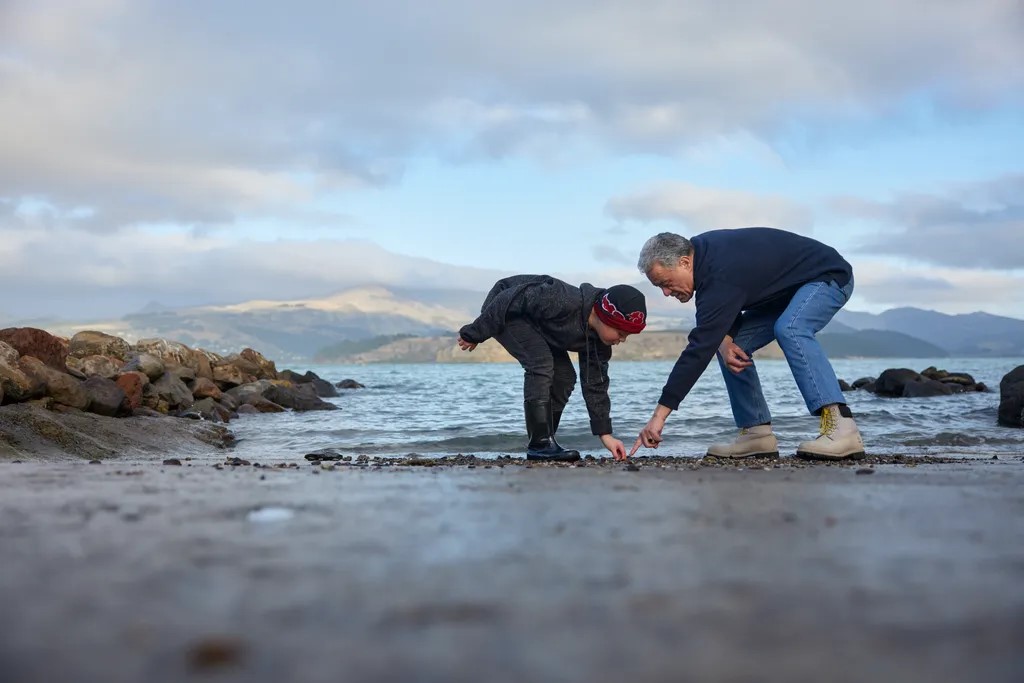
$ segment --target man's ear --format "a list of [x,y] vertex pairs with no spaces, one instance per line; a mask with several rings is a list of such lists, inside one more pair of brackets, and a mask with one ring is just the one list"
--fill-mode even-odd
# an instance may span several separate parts
[[680,257],[678,264],[681,268],[688,269],[692,266],[692,257],[688,255]]

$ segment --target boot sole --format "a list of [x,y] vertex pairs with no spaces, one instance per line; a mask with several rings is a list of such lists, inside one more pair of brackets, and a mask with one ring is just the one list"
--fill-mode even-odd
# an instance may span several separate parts
[[795,454],[795,457],[805,460],[836,461],[847,460],[860,460],[866,457],[865,451],[861,451],[837,456],[797,450]]
[[754,458],[771,459],[775,459],[779,458],[779,451],[774,451],[772,452],[765,452],[737,455],[718,455],[708,452],[704,456],[709,457],[733,460]]

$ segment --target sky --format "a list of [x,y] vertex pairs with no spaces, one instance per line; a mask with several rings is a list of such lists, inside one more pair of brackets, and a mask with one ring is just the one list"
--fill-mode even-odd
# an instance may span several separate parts
[[538,271],[599,284],[641,281],[635,259],[646,238],[665,230],[689,236],[709,229],[767,225],[809,235],[837,248],[853,264],[858,285],[849,309],[873,312],[910,305],[948,313],[987,312],[1024,318],[1024,5],[1018,0],[863,0],[859,2],[704,0],[431,0],[293,0],[287,3],[120,0],[0,0],[0,320],[54,317],[72,320],[124,315],[153,302],[175,307],[271,299],[313,298],[364,284],[485,291],[497,276]]

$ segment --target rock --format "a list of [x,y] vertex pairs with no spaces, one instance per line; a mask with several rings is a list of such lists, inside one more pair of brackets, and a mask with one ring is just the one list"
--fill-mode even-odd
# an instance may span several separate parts
[[191,387],[193,396],[197,399],[211,398],[216,400],[221,398],[223,392],[219,388],[212,379],[208,379],[204,377],[198,377]]
[[90,399],[89,412],[110,417],[114,417],[130,413],[129,402],[125,393],[115,381],[98,376],[94,376],[87,379],[82,385]]
[[231,418],[231,412],[223,407],[210,397],[206,397],[193,404],[190,410],[195,412],[205,419],[217,422],[228,422]]
[[90,400],[82,385],[82,381],[64,372],[56,370],[39,359],[30,355],[25,355],[19,361],[19,368],[28,376],[33,377],[44,385],[46,396],[52,397],[55,401],[79,410],[87,410]]
[[31,356],[38,359],[51,368],[63,373],[66,369],[67,348],[62,340],[41,329],[26,327],[22,328],[7,328],[0,331],[0,340],[14,348],[22,356]]
[[231,412],[236,411],[239,407],[239,402],[233,397],[223,392],[216,400],[224,407]]
[[16,365],[21,354],[16,349],[5,342],[0,341],[0,364],[4,364],[12,366]]
[[[46,392],[45,384],[39,379],[24,372],[20,365],[20,359],[18,353],[14,351],[14,361],[9,363],[6,359],[10,357],[10,353],[3,353],[0,357],[0,389],[3,393],[3,402],[8,403],[17,403],[44,396]],[[14,349],[0,342],[9,349]]]
[[851,386],[856,390],[862,389],[868,385],[874,386],[875,382],[875,378],[871,377],[863,377],[854,381]]
[[950,395],[954,393],[952,387],[944,383],[921,375],[919,378],[909,380],[904,384],[902,397],[907,398],[920,398]]
[[142,405],[143,392],[144,388],[149,382],[149,378],[141,372],[135,371],[120,374],[115,381],[116,385],[125,393],[125,408],[128,412],[135,413]]
[[165,363],[159,357],[143,352],[133,354],[122,368],[122,372],[137,371],[146,375],[150,381],[155,381],[163,375],[166,369]]
[[922,376],[916,371],[904,368],[898,369],[888,369],[882,372],[875,383],[875,393],[881,396],[896,397],[902,397],[905,385],[909,381],[916,380]]
[[166,366],[165,372],[173,375],[183,382],[188,383],[194,381],[197,377],[196,370],[190,367],[169,363]]
[[261,411],[251,404],[243,404],[238,407],[236,411],[238,415],[255,414],[259,414]]
[[105,356],[115,358],[123,362],[128,360],[131,352],[131,347],[126,341],[118,337],[96,331],[82,331],[75,334],[69,342],[69,356],[77,358],[84,358],[90,356]]
[[241,386],[255,380],[254,375],[248,375],[235,365],[229,362],[226,359],[219,364],[212,367],[213,380],[220,386],[225,389]]
[[194,401],[191,391],[186,384],[173,374],[169,372],[165,372],[158,380],[150,385],[155,389],[161,399],[165,400],[170,410],[181,410],[190,407]]
[[161,396],[153,383],[149,383],[143,386],[142,406],[166,416],[170,411],[170,406],[167,400]]
[[293,385],[287,382],[267,380],[259,380],[229,390],[227,393],[233,397],[241,403],[248,403],[259,406],[252,397],[258,397],[269,401],[280,406],[298,411],[321,410],[334,410],[339,409],[336,405],[322,401],[316,394],[314,389],[310,384],[298,385]]
[[844,380],[842,379],[838,379],[839,385],[841,391],[844,392],[852,391],[853,387]]
[[75,370],[87,377],[98,376],[113,380],[119,375],[124,365],[124,361],[115,357],[100,355],[93,355],[78,357],[69,355],[67,362],[67,370]]
[[335,397],[339,395],[334,385],[320,377],[311,371],[307,371],[305,374],[301,375],[291,370],[286,370],[278,373],[278,378],[286,380],[298,385],[305,384],[311,384],[316,391],[316,394],[321,397]]
[[239,354],[240,358],[245,359],[256,366],[258,372],[252,373],[259,379],[278,379],[278,375],[275,363],[269,360],[258,352],[250,348],[245,348]]
[[133,349],[138,353],[145,353],[157,357],[166,364],[172,364],[193,367],[194,361],[192,349],[181,343],[161,338],[146,338],[136,342]]
[[335,384],[336,387],[340,389],[358,389],[365,388],[365,385],[358,382],[353,379],[345,379]]
[[998,409],[998,424],[1009,427],[1024,428],[1024,365],[1020,365],[1005,375],[1000,383],[1000,401]]

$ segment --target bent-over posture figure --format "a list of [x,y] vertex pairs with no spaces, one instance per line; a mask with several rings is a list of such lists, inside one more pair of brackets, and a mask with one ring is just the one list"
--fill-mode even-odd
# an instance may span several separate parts
[[527,460],[570,461],[579,459],[579,451],[563,449],[555,439],[561,415],[576,382],[576,374],[567,351],[578,352],[583,395],[589,413],[592,432],[616,458],[626,458],[625,445],[613,436],[610,414],[608,363],[612,354],[611,347],[625,340],[629,335],[642,331],[646,324],[646,306],[643,294],[629,284],[603,289],[584,283],[577,287],[547,275],[517,275],[497,281],[487,296],[478,319],[460,329],[458,343],[463,350],[471,351],[480,343],[493,336],[524,368],[524,410],[528,435]]

